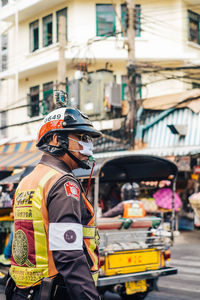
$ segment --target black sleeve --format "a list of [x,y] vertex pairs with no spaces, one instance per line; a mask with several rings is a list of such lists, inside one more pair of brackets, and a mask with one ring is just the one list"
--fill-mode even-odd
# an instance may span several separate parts
[[[69,291],[69,295],[70,299],[95,300],[100,299],[92,277],[90,271],[86,257],[83,250],[61,250],[57,251],[52,251],[55,264],[58,271],[62,276],[64,280],[65,284]],[[49,223],[76,223],[81,224],[81,213],[80,196],[79,199],[67,195],[64,185],[67,181],[71,181],[77,185],[80,188],[77,181],[65,175],[58,180],[51,189],[48,196],[47,201],[47,207],[49,215]]]
[[114,217],[119,215],[123,215],[123,202],[121,202],[114,207],[106,212],[102,214],[102,217]]

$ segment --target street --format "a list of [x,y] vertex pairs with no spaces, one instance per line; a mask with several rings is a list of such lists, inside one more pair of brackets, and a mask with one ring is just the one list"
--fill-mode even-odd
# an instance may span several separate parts
[[[158,291],[154,291],[149,294],[145,299],[146,300],[200,300],[200,253],[199,249],[200,243],[200,231],[187,232],[181,232],[179,236],[175,238],[174,248],[172,248],[172,254],[171,265],[177,267],[178,267],[178,274],[166,277],[160,278],[158,282]],[[120,300],[120,296],[109,293],[106,293],[105,300]],[[4,291],[4,287],[0,285],[0,300],[5,300]]]

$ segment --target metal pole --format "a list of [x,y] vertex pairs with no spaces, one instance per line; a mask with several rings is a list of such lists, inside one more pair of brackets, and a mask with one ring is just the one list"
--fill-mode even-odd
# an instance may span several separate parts
[[136,64],[135,57],[135,1],[133,0],[128,0],[126,1],[127,5],[127,15],[128,21],[127,34],[128,44],[128,60],[127,67],[128,75],[127,73],[128,82],[129,94],[130,108],[128,117],[130,134],[131,146],[134,147],[135,140],[136,124],[136,71],[135,64]]
[[94,194],[94,204],[95,220],[95,224],[97,224],[97,211],[99,196],[99,177],[97,177],[99,176],[95,177]]
[[18,101],[19,87],[19,63],[17,58],[18,56],[18,52],[19,36],[19,26],[18,5],[16,5],[15,20],[15,98],[16,102]]
[[175,228],[175,200],[176,184],[175,179],[174,177],[172,184],[172,214],[171,219],[172,217],[171,222],[171,231],[172,241],[174,241],[174,232],[173,232]]
[[65,91],[66,85],[65,80],[66,82],[65,76],[66,78],[66,66],[65,55],[66,37],[66,21],[65,17],[61,15],[59,18],[59,31],[58,35],[59,49],[59,56],[57,69],[58,75],[58,84],[57,89]]

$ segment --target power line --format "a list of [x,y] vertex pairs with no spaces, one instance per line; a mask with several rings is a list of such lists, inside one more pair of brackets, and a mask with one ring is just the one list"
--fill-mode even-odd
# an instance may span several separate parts
[[36,119],[32,120],[19,123],[18,123],[7,125],[0,127],[0,130],[6,129],[7,128],[19,126],[26,125],[32,123],[34,123],[40,121],[44,119],[44,117],[43,117]]
[[[158,70],[144,71],[144,69],[141,75],[146,74],[151,74],[153,73],[160,76],[164,76],[164,78],[162,79],[158,79],[150,82],[144,83],[146,84],[141,84],[141,87],[147,87],[147,86],[160,81],[173,80],[190,79],[190,81],[186,82],[192,84],[191,79],[195,80],[200,80],[200,78],[191,78],[190,76],[182,75],[173,75],[175,74],[168,75],[161,73],[161,72],[165,71],[166,73],[167,69],[170,69],[170,71],[176,69],[183,69],[181,68],[165,68],[164,70],[162,69]],[[0,113],[9,112],[7,111],[19,110],[17,109],[32,107],[32,105],[30,104],[25,104],[19,106],[8,108],[0,110]],[[38,104],[39,104],[43,103],[44,99],[40,100],[39,99]],[[196,67],[189,67],[189,69],[193,69]],[[44,92],[44,90],[40,90],[39,92]],[[200,69],[200,66],[198,66],[198,69]],[[56,84],[55,84],[52,86],[56,86]],[[23,99],[27,99],[27,97],[26,97]],[[187,68],[188,70],[188,67],[184,67]],[[198,73],[196,74],[200,74],[200,73]]]
[[[177,7],[179,8],[172,7],[170,10],[169,6],[163,6],[162,8],[158,6],[159,5],[160,5],[162,3],[158,0],[159,1],[154,1],[152,0],[150,3],[150,8],[148,8],[146,4],[146,6],[141,5],[141,7],[145,8],[142,10],[149,13],[153,13],[155,16],[156,14],[160,16],[162,12],[164,16],[166,14],[171,16],[173,12],[174,13],[175,13],[193,9],[195,9],[199,10],[200,6],[200,4],[190,4],[186,7]],[[153,1],[154,3],[156,2],[159,4],[158,5],[153,5],[152,6]],[[169,4],[169,1],[168,2]]]
[[[185,42],[188,40],[185,38],[180,38],[180,36],[176,37],[172,37],[171,34],[169,37],[169,30],[167,31],[165,35],[156,30],[156,28],[151,26],[148,24],[142,23],[142,28],[140,29],[144,32],[150,33],[151,34],[162,38],[166,40],[167,39],[174,42],[178,44],[180,44],[180,42]],[[164,27],[163,29],[165,29]]]

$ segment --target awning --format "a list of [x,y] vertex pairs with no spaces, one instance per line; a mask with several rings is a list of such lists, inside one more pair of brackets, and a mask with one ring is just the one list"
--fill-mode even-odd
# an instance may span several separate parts
[[145,155],[153,155],[162,157],[175,156],[181,156],[194,155],[200,153],[200,145],[198,146],[184,146],[180,147],[152,148],[145,148],[127,151],[117,151],[111,152],[97,153],[93,156],[97,159],[106,158],[104,157],[113,158],[119,156],[125,156],[134,154],[134,155],[138,154]]
[[24,171],[20,172],[14,175],[9,176],[1,180],[0,181],[0,185],[2,185],[10,183],[18,183],[20,181],[21,175],[22,175]]
[[15,143],[5,144],[1,146],[0,147],[0,170],[11,170],[15,168],[18,168],[30,166],[35,166],[40,159],[42,154],[40,151],[38,151],[35,145],[35,141],[26,141],[28,142]]
[[24,167],[23,170],[13,175],[11,175],[1,180],[0,181],[0,185],[2,185],[10,183],[18,183],[22,178],[26,176],[33,170],[34,166],[30,167],[31,166],[27,166],[24,170]]
[[185,107],[190,108],[193,112],[197,113],[200,112],[200,89],[193,89],[191,90],[179,93],[169,94],[148,98],[143,100],[142,105],[144,109],[157,110],[166,110],[174,107],[178,108],[182,108]]
[[194,155],[200,153],[200,146],[185,146],[181,147],[177,147],[159,148],[146,148],[135,150],[134,153],[135,154],[154,155],[163,157],[174,156],[181,156]]

